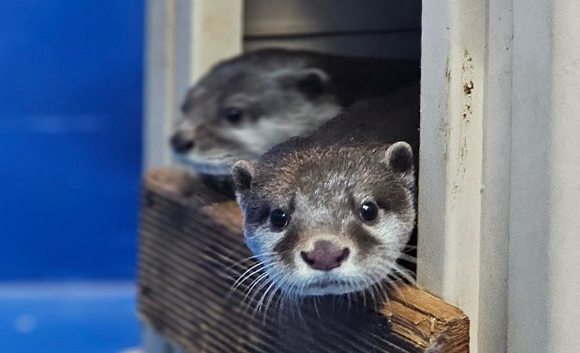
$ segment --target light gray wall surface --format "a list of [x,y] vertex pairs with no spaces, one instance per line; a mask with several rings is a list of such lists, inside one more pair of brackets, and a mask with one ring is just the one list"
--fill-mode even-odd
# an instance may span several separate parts
[[415,0],[275,0],[245,0],[244,17],[244,31],[247,36],[272,35],[291,35],[321,33],[373,31],[383,31],[420,30],[421,24],[421,0]]
[[315,0],[246,0],[244,14],[244,50],[253,50],[271,46],[293,49],[308,49],[340,54],[412,59],[420,59],[421,21],[421,0],[415,0]]
[[573,0],[516,0],[514,4],[514,39],[513,74],[512,163],[509,262],[509,352],[580,352],[578,319],[580,312],[580,55],[580,2]]

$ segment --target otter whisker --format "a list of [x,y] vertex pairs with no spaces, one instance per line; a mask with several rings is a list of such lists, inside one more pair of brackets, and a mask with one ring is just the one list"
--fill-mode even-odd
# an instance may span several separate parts
[[378,248],[380,249],[388,255],[411,263],[416,264],[418,260],[416,256],[414,256],[407,254],[403,251],[393,250],[391,245],[379,245]]
[[407,246],[403,247],[402,252],[406,253],[410,251],[417,250],[417,246],[415,245],[405,245]]
[[[245,281],[244,276],[248,273],[250,272],[257,267],[262,266],[264,266],[264,264],[260,262],[256,264],[247,269],[246,271],[242,273],[234,283],[232,286],[233,291],[234,290],[244,281]],[[246,278],[251,277],[252,273],[250,275],[246,276]],[[262,269],[260,268],[258,271],[259,271]]]
[[[276,285],[276,281],[277,282],[275,278],[272,278],[271,283],[268,287],[263,293],[260,299],[256,305],[254,309],[254,314],[255,316],[256,312],[260,310],[263,304],[264,299],[272,288],[272,287]],[[257,290],[259,292],[263,287]]]
[[418,286],[417,285],[416,279],[409,273],[409,270],[405,269],[399,265],[395,263],[392,267],[393,271],[392,273],[396,275],[398,277],[405,280],[410,284],[414,286]]
[[[374,279],[377,283],[378,287],[376,288],[380,288],[384,294],[386,299],[387,297],[388,299],[388,293],[387,293],[385,288],[379,284],[384,283],[388,285],[388,286],[392,288],[400,294],[399,288],[398,287],[389,277],[389,275],[385,276],[383,270],[379,270],[378,268],[375,268],[372,273]],[[393,263],[389,261],[385,260],[380,264],[385,264],[386,262],[386,267],[391,268]]]
[[321,315],[318,308],[318,297],[315,297],[313,301],[314,302],[314,306],[315,312],[320,319],[321,317]]
[[276,286],[272,292],[271,293],[267,301],[266,306],[264,313],[264,320],[265,320],[268,310],[277,292],[284,284],[288,275],[284,275],[279,281],[278,280]]
[[351,293],[349,291],[347,294],[347,309],[350,313],[351,307],[351,296],[350,298]]
[[273,261],[264,264],[260,263],[251,267],[250,269],[245,272],[244,273],[244,274],[253,269],[259,265],[263,266],[244,277],[244,279],[243,275],[236,281],[232,287],[232,290],[236,290],[240,285],[250,278],[256,274],[261,272],[268,268],[275,266],[277,264]]
[[[384,281],[385,285],[386,283],[388,287],[393,289],[397,294],[397,296],[401,297],[402,295],[402,294],[398,285],[396,281],[394,281],[387,277]],[[385,294],[388,295],[388,293],[385,289]]]
[[265,273],[263,274],[262,274],[252,282],[244,297],[242,301],[242,303],[246,303],[246,301],[248,298],[248,297],[257,284],[261,282],[261,281],[265,279],[268,280],[267,274]]
[[256,316],[261,309],[263,300],[269,289],[273,287],[274,286],[276,282],[274,280],[270,280],[265,282],[267,286],[267,290],[265,291],[260,290],[262,289],[257,290],[256,293],[260,293],[261,291],[260,299],[255,302],[254,301],[254,306],[252,316],[252,318],[256,318]]
[[388,297],[384,294],[385,290],[381,285],[380,283],[375,283],[371,286],[370,290],[372,294],[373,292],[373,297],[377,296],[377,299],[374,299],[375,305],[375,311],[376,311],[380,310],[378,306],[383,304],[384,302],[388,301]]
[[248,257],[238,261],[227,267],[229,269],[235,266],[241,267],[241,265],[248,261],[256,259],[260,257],[264,257],[274,255],[276,255],[276,252],[266,252],[264,253]]
[[257,287],[256,288],[250,300],[250,302],[256,304],[254,308],[254,314],[255,314],[259,304],[259,302],[256,303],[256,296],[266,287],[269,283],[273,283],[275,282],[275,278],[274,278],[270,275],[266,273],[267,277],[267,280],[265,281]]
[[413,264],[417,264],[418,260],[415,256],[412,256],[404,253],[399,255],[399,259],[400,259]]
[[276,305],[280,308],[288,307],[292,304],[294,304],[297,297],[294,289],[296,286],[296,284],[289,280],[290,275],[288,273],[283,279],[280,286],[282,295],[281,294],[277,300]]
[[[363,280],[366,288],[367,288],[373,302],[375,306],[375,310],[376,310],[377,300],[375,296],[374,289],[374,285],[370,279],[365,275],[364,277],[363,275]],[[366,301],[366,295],[364,292],[363,295],[365,299],[365,304],[364,302],[365,307],[367,306]]]

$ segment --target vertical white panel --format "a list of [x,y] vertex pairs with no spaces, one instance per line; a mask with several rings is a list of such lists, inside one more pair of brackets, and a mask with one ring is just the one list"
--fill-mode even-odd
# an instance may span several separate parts
[[506,350],[507,323],[507,290],[509,223],[511,92],[511,0],[436,0],[423,3],[422,96],[419,214],[418,279],[422,286],[463,309],[471,319],[471,352],[502,352]]
[[173,122],[167,118],[173,115],[173,63],[174,59],[173,40],[175,29],[174,23],[175,1],[171,0],[162,1],[154,0],[148,0],[146,10],[146,32],[145,99],[144,103],[145,117],[144,156],[144,164],[146,169],[166,164],[171,160],[171,154],[167,144],[167,138],[171,131]]
[[480,272],[481,219],[482,131],[485,55],[484,46],[485,35],[486,1],[437,0],[425,2],[423,10],[422,97],[419,215],[419,251],[418,281],[429,290],[463,309],[471,320],[471,350],[477,352],[479,322]]
[[233,56],[241,52],[243,39],[242,26],[242,0],[147,0],[147,31],[145,112],[146,116],[145,145],[145,164],[147,169],[172,163],[172,154],[167,140],[174,129],[175,120],[179,117],[179,108],[187,88],[192,84],[219,60]]
[[[168,142],[176,120],[179,116],[179,107],[188,87],[219,60],[241,53],[243,39],[242,26],[242,0],[147,0],[146,40],[145,107],[144,165],[147,169],[172,163],[172,155]],[[145,352],[153,353],[182,352],[145,324],[142,340]]]
[[194,80],[198,78],[219,60],[239,54],[242,50],[243,34],[243,0],[192,0],[194,5],[193,14],[193,41],[192,52],[193,76]]
[[176,2],[174,17],[175,27],[175,32],[172,39],[173,43],[173,75],[171,78],[174,92],[172,104],[174,108],[173,115],[171,120],[178,118],[179,114],[179,108],[183,102],[187,90],[193,83],[193,58],[192,54],[193,38],[193,24],[192,20],[193,14],[193,0],[175,0]]
[[551,352],[548,348],[548,299],[549,271],[548,267],[549,209],[550,192],[549,188],[550,128],[550,1],[540,0],[514,0],[513,18],[514,24],[513,63],[513,92],[512,141],[510,231],[509,260],[509,328],[508,332],[509,352]]
[[552,37],[551,100],[551,132],[550,146],[551,162],[549,166],[550,174],[550,232],[549,255],[548,259],[550,294],[550,308],[549,319],[550,327],[549,352],[569,352],[580,351],[579,339],[580,335],[578,320],[580,316],[580,160],[580,20],[580,1],[553,0],[551,33]]
[[439,0],[425,2],[423,6],[422,47],[421,118],[420,140],[421,138],[419,192],[419,210],[418,225],[419,229],[418,252],[418,277],[419,283],[433,293],[440,296],[444,294],[444,280],[446,263],[445,254],[446,241],[445,234],[445,207],[446,197],[445,192],[446,178],[445,167],[447,144],[446,138],[447,133],[441,129],[445,126],[449,86],[447,76],[448,65],[447,50],[449,43],[449,38],[447,32],[447,24],[449,20],[449,5],[447,0]]
[[480,269],[479,277],[480,285],[478,324],[478,351],[483,353],[490,352],[507,352],[508,310],[508,269],[510,206],[511,156],[512,70],[512,0],[488,0],[486,51],[483,126],[482,185],[481,200]]
[[578,21],[580,14],[580,2],[559,0],[543,1],[514,0],[514,65],[512,175],[509,299],[510,316],[509,335],[510,352],[579,352],[577,319],[580,315],[580,278],[577,273],[580,268],[580,237],[578,237],[580,200],[580,25]]

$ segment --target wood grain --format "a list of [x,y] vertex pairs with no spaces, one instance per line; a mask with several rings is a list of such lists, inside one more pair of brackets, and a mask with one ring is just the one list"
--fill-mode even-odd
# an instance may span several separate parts
[[[196,353],[285,353],[308,352],[318,353],[421,352],[469,352],[469,320],[460,310],[424,291],[407,285],[389,294],[389,300],[374,301],[367,295],[340,297],[308,298],[298,301],[275,295],[270,302],[266,286],[256,285],[252,288],[251,281],[262,275],[259,271],[233,290],[232,286],[238,277],[255,263],[251,260],[243,261],[251,256],[243,241],[241,214],[234,201],[227,199],[204,186],[202,181],[182,171],[170,169],[160,169],[149,172],[144,178],[141,203],[139,259],[139,286],[138,305],[141,318],[156,331],[187,352]],[[263,296],[263,303],[269,303],[267,310],[258,304]]]

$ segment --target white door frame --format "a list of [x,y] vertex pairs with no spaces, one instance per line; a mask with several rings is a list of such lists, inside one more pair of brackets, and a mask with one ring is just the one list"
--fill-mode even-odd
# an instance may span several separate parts
[[419,282],[428,290],[459,306],[471,319],[471,352],[570,352],[578,350],[577,318],[580,314],[578,299],[580,291],[580,237],[577,233],[580,226],[580,62],[580,2],[564,0],[425,0],[423,11],[421,157],[419,208]]
[[179,109],[186,90],[216,62],[242,52],[243,34],[243,0],[147,0],[145,96],[144,164],[146,169],[170,164],[173,160],[168,141],[180,112]]
[[423,2],[422,85],[422,99],[419,206],[418,281],[424,288],[463,309],[470,319],[471,352],[505,352],[507,332],[507,295],[509,215],[511,87],[511,0],[431,0]]

